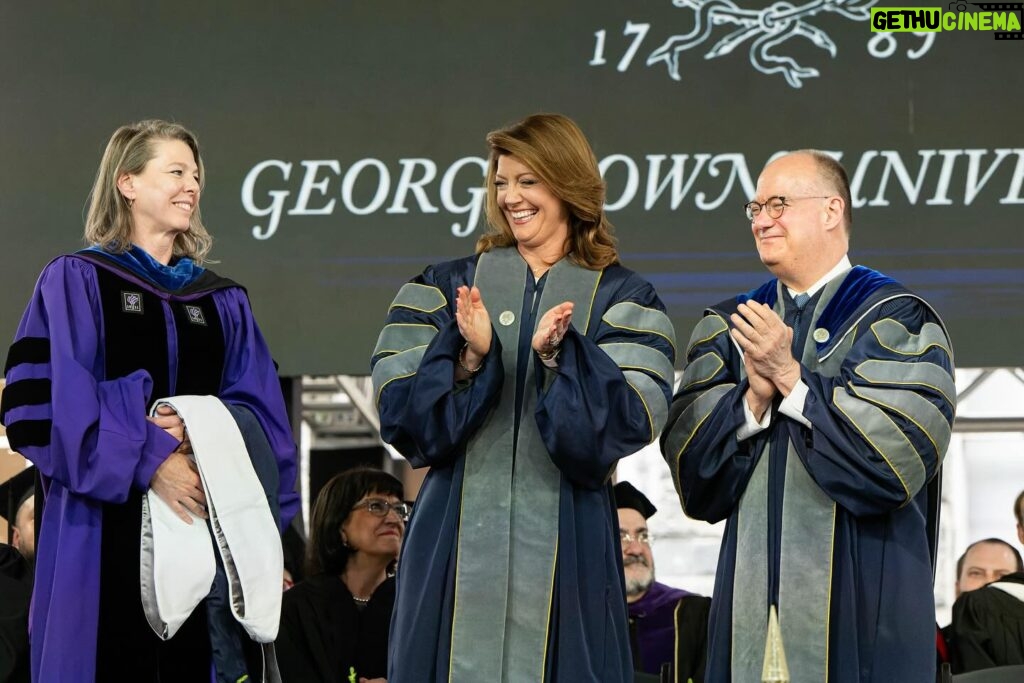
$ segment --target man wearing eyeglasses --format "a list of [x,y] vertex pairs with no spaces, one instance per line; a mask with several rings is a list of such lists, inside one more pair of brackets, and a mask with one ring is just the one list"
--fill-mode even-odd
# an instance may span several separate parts
[[619,482],[614,489],[619,522],[629,620],[631,649],[638,682],[642,673],[658,677],[650,679],[680,683],[703,683],[707,642],[707,622],[710,599],[655,581],[654,559],[651,551],[652,537],[647,527],[647,520],[658,511],[645,495],[628,482]]
[[754,290],[707,309],[687,344],[687,363],[661,443],[687,515],[712,522],[726,519],[710,626],[707,681],[760,681],[770,606],[776,605],[792,681],[933,681],[935,676],[932,577],[939,496],[937,472],[950,439],[956,397],[951,346],[940,318],[925,301],[888,276],[862,266],[852,267],[847,253],[853,218],[848,178],[841,165],[823,152],[807,150],[782,156],[766,165],[758,180],[756,198],[744,206],[760,259],[775,277]]

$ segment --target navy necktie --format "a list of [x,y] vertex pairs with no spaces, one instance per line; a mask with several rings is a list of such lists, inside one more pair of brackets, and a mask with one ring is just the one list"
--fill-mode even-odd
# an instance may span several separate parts
[[802,293],[790,298],[787,293],[787,308],[784,322],[794,330],[794,334],[792,350],[793,355],[799,362],[802,358],[803,351],[811,315],[804,315],[804,309],[811,297],[806,293]]

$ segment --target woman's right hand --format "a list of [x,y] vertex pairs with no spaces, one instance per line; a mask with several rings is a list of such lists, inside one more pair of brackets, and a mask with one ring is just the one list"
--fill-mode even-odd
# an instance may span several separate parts
[[199,474],[195,464],[190,457],[179,449],[173,452],[157,469],[150,483],[150,487],[185,523],[192,524],[193,520],[188,511],[203,519],[207,519],[206,501]]
[[475,287],[462,286],[457,289],[456,310],[456,319],[461,334],[468,346],[465,352],[464,363],[471,368],[478,367],[490,349],[491,345],[493,332],[488,312],[483,302],[479,289]]
[[574,305],[572,301],[565,301],[553,307],[544,313],[538,324],[531,343],[534,351],[544,356],[548,356],[559,348],[571,322]]

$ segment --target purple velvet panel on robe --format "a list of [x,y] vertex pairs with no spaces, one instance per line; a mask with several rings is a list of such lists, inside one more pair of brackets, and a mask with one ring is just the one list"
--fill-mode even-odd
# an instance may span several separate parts
[[673,661],[675,656],[675,633],[674,614],[677,603],[683,597],[692,594],[654,581],[644,597],[628,605],[630,618],[637,622],[637,638],[644,672],[654,674],[659,673],[662,663]]

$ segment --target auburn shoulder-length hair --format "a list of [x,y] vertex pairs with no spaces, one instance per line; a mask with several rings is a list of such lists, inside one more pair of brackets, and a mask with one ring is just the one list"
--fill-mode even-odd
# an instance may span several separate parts
[[[120,127],[112,135],[103,154],[90,195],[90,199],[83,238],[88,245],[96,245],[115,253],[124,253],[132,247],[133,222],[129,203],[117,186],[118,179],[126,174],[140,174],[155,155],[154,142],[166,140],[180,140],[192,150],[199,173],[200,190],[204,186],[206,176],[198,142],[194,134],[181,125],[157,119],[151,119]],[[212,246],[212,238],[202,222],[198,204],[191,215],[189,231],[176,235],[173,251],[174,257],[188,256],[199,265],[204,262]]]
[[508,127],[493,131],[486,138],[490,151],[486,182],[486,213],[490,229],[477,241],[476,250],[479,254],[493,248],[515,246],[516,240],[498,203],[495,182],[498,158],[503,155],[514,156],[532,170],[555,196],[565,203],[569,214],[569,230],[567,254],[576,264],[589,269],[600,270],[619,261],[613,228],[604,211],[605,183],[601,176],[596,158],[584,134],[570,118],[560,114],[540,113],[531,116]]

